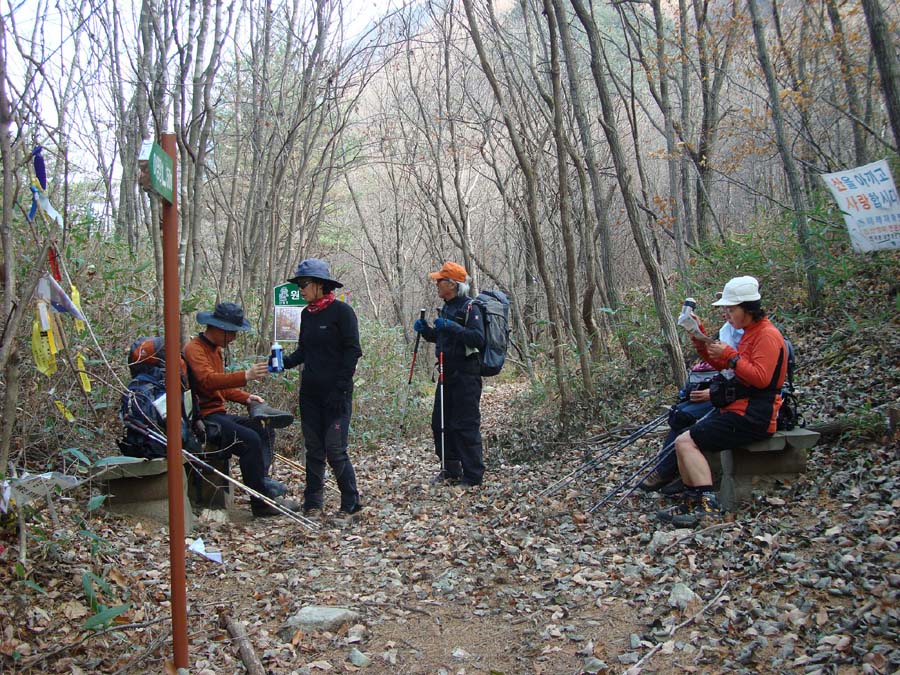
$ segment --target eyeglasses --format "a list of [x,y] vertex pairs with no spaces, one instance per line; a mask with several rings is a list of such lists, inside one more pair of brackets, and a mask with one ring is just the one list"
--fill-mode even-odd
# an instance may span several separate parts
[[441,278],[436,280],[436,284],[438,285],[442,283],[453,283],[452,280],[445,278]]
[[307,280],[302,280],[297,283],[298,286],[301,290],[306,288],[306,287],[315,282],[311,279],[305,279]]

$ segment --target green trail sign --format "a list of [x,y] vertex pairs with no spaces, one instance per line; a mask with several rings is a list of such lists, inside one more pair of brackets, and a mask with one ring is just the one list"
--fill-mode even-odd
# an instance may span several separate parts
[[[171,204],[173,203],[174,177],[174,161],[162,148],[158,143],[148,140],[143,143],[139,157],[139,164],[142,160],[147,162],[147,174],[149,174],[150,183],[149,187],[153,192]],[[148,188],[145,182],[144,187]]]
[[302,309],[307,303],[302,297],[299,287],[293,283],[289,282],[273,288],[274,308],[274,341],[283,345],[287,345],[298,340]]

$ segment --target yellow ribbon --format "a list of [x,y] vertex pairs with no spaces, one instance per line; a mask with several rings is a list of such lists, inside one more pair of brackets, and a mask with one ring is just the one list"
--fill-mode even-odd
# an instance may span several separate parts
[[[73,283],[71,287],[70,297],[73,303],[83,315],[84,313],[81,306],[80,297],[80,293]],[[75,327],[80,336],[85,330],[85,323],[79,319],[76,318],[74,322]],[[89,392],[89,389],[85,390]]]
[[75,418],[73,414],[69,411],[61,401],[55,399],[54,402],[56,406],[60,411],[68,422],[74,422]]
[[86,371],[83,355],[79,352],[76,355],[76,361],[77,369],[83,391],[88,393],[91,392],[91,383]]

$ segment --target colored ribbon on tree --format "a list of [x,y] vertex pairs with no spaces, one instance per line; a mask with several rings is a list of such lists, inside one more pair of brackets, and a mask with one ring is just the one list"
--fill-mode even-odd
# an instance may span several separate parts
[[49,312],[46,303],[39,301],[36,307],[37,317],[33,322],[31,348],[37,370],[48,377],[52,376],[56,372],[57,368],[55,355],[56,351],[52,333],[52,326],[49,316]]

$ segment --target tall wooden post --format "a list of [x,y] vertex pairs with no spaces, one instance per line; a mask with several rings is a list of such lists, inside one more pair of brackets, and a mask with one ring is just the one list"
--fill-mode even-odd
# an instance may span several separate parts
[[181,423],[183,399],[182,395],[180,357],[181,352],[179,276],[178,269],[177,166],[175,133],[162,133],[161,147],[172,160],[171,201],[161,199],[162,211],[163,272],[165,352],[167,356],[166,379],[166,423],[168,475],[170,555],[170,580],[174,661],[176,668],[188,670],[188,658],[185,541],[185,512],[183,480],[182,433]]

